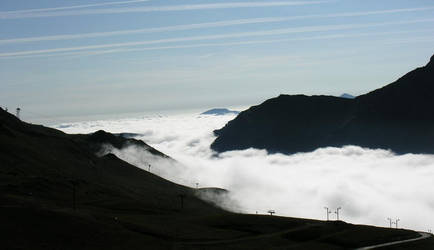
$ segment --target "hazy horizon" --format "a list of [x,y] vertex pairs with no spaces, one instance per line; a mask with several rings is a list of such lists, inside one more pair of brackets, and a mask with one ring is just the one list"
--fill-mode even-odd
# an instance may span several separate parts
[[[130,112],[116,112],[110,111],[106,113],[94,114],[61,116],[59,115],[53,115],[49,116],[41,114],[30,113],[26,114],[27,113],[20,112],[20,118],[24,121],[37,124],[41,124],[47,126],[56,126],[64,124],[75,123],[79,122],[100,121],[119,119],[126,119],[136,117],[156,117],[160,116],[181,115],[197,115],[211,109],[218,108],[225,108],[236,111],[242,111],[247,109],[252,106],[238,106],[206,106],[202,108],[178,109],[157,110],[153,110]],[[11,113],[11,114],[15,114],[17,112],[13,109],[7,111]]]

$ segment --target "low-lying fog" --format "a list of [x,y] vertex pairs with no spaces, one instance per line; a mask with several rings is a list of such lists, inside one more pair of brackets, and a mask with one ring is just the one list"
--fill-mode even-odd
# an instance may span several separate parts
[[[248,213],[265,213],[271,209],[275,210],[277,215],[322,219],[326,218],[325,205],[333,210],[341,206],[340,219],[350,223],[369,224],[380,226],[390,226],[387,217],[400,219],[398,226],[423,231],[434,228],[434,155],[423,155],[409,154],[398,156],[386,150],[361,148],[354,146],[339,148],[322,148],[313,152],[290,155],[275,154],[269,155],[264,151],[252,149],[221,154],[219,158],[213,157],[209,146],[214,138],[212,131],[223,126],[235,115],[215,116],[194,115],[153,116],[109,121],[97,121],[63,124],[55,127],[69,133],[89,133],[102,129],[113,133],[126,132],[142,134],[136,139],[141,139],[157,149],[177,160],[181,164],[174,164],[144,154],[142,150],[132,147],[119,151],[112,151],[119,157],[146,170],[151,163],[151,171],[167,179],[193,187],[198,183],[200,187],[220,187],[230,190],[232,199],[238,204],[231,207],[232,210]],[[336,219],[335,214],[331,213],[329,218]]]

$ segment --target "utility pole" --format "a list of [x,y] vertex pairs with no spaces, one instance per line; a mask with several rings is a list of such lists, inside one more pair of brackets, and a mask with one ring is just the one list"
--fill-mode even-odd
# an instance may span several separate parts
[[271,216],[276,212],[274,210],[269,210],[268,212]]
[[16,116],[19,120],[20,118],[20,113],[21,109],[18,107],[16,110]]
[[398,229],[398,223],[400,220],[401,219],[396,219],[394,225],[395,223],[396,229]]
[[338,207],[334,213],[335,213],[337,217],[337,221],[339,221],[339,210],[343,208],[339,207]]
[[187,196],[185,194],[181,194],[179,195],[181,202],[181,209],[185,208],[184,207],[184,198]]
[[392,225],[393,223],[391,218],[387,218],[388,222],[389,220],[390,228],[392,228]]
[[328,222],[329,220],[329,216],[331,212],[328,207],[324,207],[325,210],[326,208],[326,216]]
[[73,210],[76,211],[76,186],[74,182],[73,185]]
[[73,197],[73,211],[76,211],[76,187],[78,183],[77,181],[73,180],[70,181],[72,185]]

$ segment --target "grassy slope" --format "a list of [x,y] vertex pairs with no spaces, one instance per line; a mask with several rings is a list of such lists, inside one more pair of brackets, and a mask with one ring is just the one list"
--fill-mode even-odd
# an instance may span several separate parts
[[[12,116],[0,110],[0,233],[3,239],[1,249],[286,249],[290,247],[296,249],[342,249],[413,237],[415,232],[338,223],[272,216],[235,214],[223,211],[197,198],[192,189],[172,183],[120,160],[113,155],[97,158],[89,149],[86,142],[56,130],[20,122]],[[73,209],[73,183],[76,183],[76,210]],[[186,196],[181,208],[180,195]]]

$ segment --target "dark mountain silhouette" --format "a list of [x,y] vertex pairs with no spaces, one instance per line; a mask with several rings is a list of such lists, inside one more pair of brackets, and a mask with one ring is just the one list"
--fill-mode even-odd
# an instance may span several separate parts
[[203,115],[218,115],[235,114],[239,114],[239,111],[234,111],[224,108],[214,108],[216,109],[211,109],[200,114]]
[[352,99],[356,98],[356,97],[347,93],[345,93],[339,96],[339,97],[343,98]]
[[123,132],[125,133],[119,133],[113,134],[119,136],[126,138],[132,138],[140,136],[143,136],[143,134],[133,133]]
[[[144,142],[127,140],[102,131],[87,135],[69,135],[54,129],[22,122],[12,115],[0,109],[0,232],[2,239],[0,249],[149,249],[280,249],[284,246],[296,249],[349,249],[403,239],[414,238],[419,235],[414,231],[348,224],[343,222],[328,222],[313,220],[261,215],[246,215],[230,213],[198,198],[196,195],[224,199],[227,191],[215,188],[194,189],[170,182],[127,163],[110,154],[99,157],[95,155],[98,146],[109,143],[121,148],[131,143],[143,146]],[[429,239],[418,243],[418,249],[430,249],[433,240]]]
[[100,130],[92,134],[76,135],[72,135],[75,139],[83,142],[92,152],[97,153],[101,151],[103,145],[109,144],[113,146],[114,148],[121,149],[125,147],[132,146],[136,146],[141,148],[154,155],[165,158],[171,158],[164,154],[142,141],[131,138],[129,138],[138,134],[125,133],[115,134],[110,133]]
[[434,153],[434,55],[425,67],[418,68],[405,75],[393,83],[364,95],[352,99],[323,96],[284,95],[271,99],[240,113],[237,117],[220,130],[216,130],[217,139],[211,145],[212,149],[218,152],[250,148],[266,149],[271,152],[293,153],[311,151],[320,147],[333,146],[355,145],[371,148],[390,149],[397,153]]

